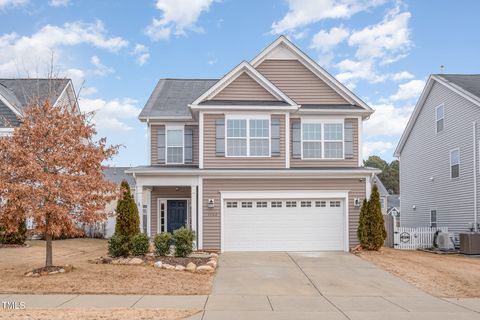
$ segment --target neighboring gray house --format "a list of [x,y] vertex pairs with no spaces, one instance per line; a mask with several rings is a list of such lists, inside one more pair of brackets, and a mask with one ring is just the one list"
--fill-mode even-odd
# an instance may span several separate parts
[[381,206],[382,214],[387,214],[387,201],[389,194],[387,190],[377,175],[374,175],[373,179],[373,183],[376,185],[377,185],[380,196],[380,202]]
[[430,76],[397,147],[394,155],[400,158],[400,187],[401,227],[447,227],[456,234],[476,228],[477,220],[478,194],[479,143],[480,133],[479,125],[480,119],[480,75],[457,75],[438,74]]
[[53,105],[57,105],[65,103],[78,110],[78,104],[71,79],[47,79],[29,78],[27,79],[0,79],[0,136],[11,134],[15,127],[19,126],[21,119],[24,115],[25,110],[31,102],[37,100],[42,102],[47,100]]

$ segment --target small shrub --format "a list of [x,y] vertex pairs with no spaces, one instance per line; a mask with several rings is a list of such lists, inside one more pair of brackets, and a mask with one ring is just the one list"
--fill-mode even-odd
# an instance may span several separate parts
[[127,181],[123,180],[120,187],[121,189],[121,195],[118,201],[116,209],[116,217],[115,234],[132,237],[140,233],[139,218],[139,214],[137,206],[133,197],[130,191],[130,188]]
[[154,243],[156,254],[160,256],[166,256],[170,251],[170,244],[172,237],[171,233],[166,232],[162,232],[164,233],[157,234],[154,239]]
[[132,249],[132,242],[130,237],[114,234],[107,244],[109,245],[108,250],[109,254],[113,257],[128,256],[130,253]]
[[378,251],[381,247],[386,237],[386,231],[385,229],[383,215],[381,211],[380,198],[377,185],[373,185],[372,192],[369,201],[364,200],[360,213],[359,222],[357,233],[359,241],[363,249],[368,250],[374,250]]
[[173,238],[175,245],[175,256],[180,257],[187,257],[193,250],[193,241],[195,238],[195,234],[192,230],[182,227],[182,228],[175,230],[173,234]]
[[11,233],[4,231],[0,226],[0,244],[5,244],[22,245],[25,243],[27,236],[27,229],[25,220],[22,220],[19,224],[18,228],[16,232],[9,232]]
[[142,256],[148,253],[149,249],[150,242],[149,238],[146,234],[142,233],[135,235],[132,239],[132,254],[135,256]]

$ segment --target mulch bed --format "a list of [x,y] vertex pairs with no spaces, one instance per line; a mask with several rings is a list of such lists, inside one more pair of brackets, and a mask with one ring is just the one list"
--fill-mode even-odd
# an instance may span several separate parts
[[67,265],[65,266],[46,266],[39,268],[33,269],[26,272],[25,275],[27,277],[31,277],[49,275],[65,273],[70,272],[74,269],[73,266]]
[[25,248],[29,247],[28,244],[0,244],[0,248]]
[[160,261],[163,263],[173,265],[181,265],[185,266],[189,263],[192,262],[196,264],[197,266],[206,264],[210,259],[209,257],[202,258],[194,257],[184,257],[186,258],[179,257],[167,256],[163,256],[161,257],[154,257],[154,261]]

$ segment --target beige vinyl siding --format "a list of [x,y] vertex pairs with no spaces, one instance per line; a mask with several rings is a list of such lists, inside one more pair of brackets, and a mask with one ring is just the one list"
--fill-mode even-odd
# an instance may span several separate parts
[[273,101],[279,100],[272,95],[263,87],[259,84],[246,73],[243,73],[238,77],[215,96],[211,100],[250,100]]
[[298,104],[349,104],[345,99],[308,69],[298,60],[264,60],[256,69],[263,75]]
[[[151,124],[151,163],[153,166],[158,165],[166,165],[158,163],[157,152],[157,132],[158,128],[163,125],[157,125]],[[193,130],[193,160],[192,164],[187,165],[198,165],[199,159],[199,129],[197,125],[186,125],[185,128],[191,127]]]
[[[329,159],[321,160],[313,160],[297,159],[291,158],[290,163],[290,168],[307,167],[358,167],[359,147],[358,124],[358,118],[349,118],[345,119],[345,123],[349,122],[352,123],[353,131],[353,159],[335,160],[327,160]],[[290,154],[291,156],[293,153],[293,147],[292,134],[290,134],[291,139],[290,144],[291,149]]]
[[285,168],[285,115],[272,115],[272,119],[277,118],[280,120],[280,156],[276,157],[216,157],[216,134],[215,121],[218,119],[222,119],[226,116],[223,114],[204,114],[204,168]]
[[[363,202],[366,186],[365,182],[358,178],[342,179],[324,179],[320,178],[302,179],[241,179],[237,178],[233,179],[209,179],[205,178],[203,181],[203,197],[202,201],[203,211],[203,245],[204,249],[220,249],[221,243],[221,215],[220,210],[222,205],[220,199],[220,191],[257,191],[320,190],[330,191],[333,190],[349,190],[348,206],[349,214],[349,246],[352,247],[358,244],[357,232],[360,208],[353,206],[354,198],[359,197]],[[215,208],[208,208],[208,199],[214,199]]]
[[158,198],[170,198],[174,199],[178,198],[182,198],[191,199],[191,192],[190,187],[178,187],[179,189],[177,192],[176,187],[167,186],[169,187],[153,187],[151,193],[151,236],[153,237],[157,234],[158,212]]

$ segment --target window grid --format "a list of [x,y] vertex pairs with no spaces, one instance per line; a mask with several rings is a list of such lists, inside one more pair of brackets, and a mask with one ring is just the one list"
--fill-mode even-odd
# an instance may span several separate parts
[[242,208],[251,208],[253,207],[253,203],[251,202],[242,202],[241,205]]
[[450,173],[451,179],[458,178],[460,173],[459,171],[460,167],[460,151],[459,149],[455,149],[450,151]]
[[227,119],[226,132],[226,157],[270,157],[270,119]]
[[330,201],[330,207],[340,207],[340,201]]
[[167,164],[183,164],[184,160],[184,132],[183,128],[178,128],[167,127],[166,134],[166,147],[167,155],[166,160]]
[[431,223],[431,227],[435,228],[436,226],[437,228],[437,211],[438,210],[434,209],[430,211],[430,217]]
[[271,203],[271,207],[274,208],[281,208],[282,206],[282,201],[272,201]]
[[443,104],[441,105],[436,107],[436,132],[438,133],[444,130],[444,106]]
[[286,201],[286,207],[297,207],[297,201]]
[[260,202],[256,202],[256,207],[259,208],[267,208],[268,206],[266,201],[258,201]]
[[344,124],[341,122],[329,122],[325,123],[319,122],[304,122],[302,125],[302,159],[344,159]]
[[238,206],[237,202],[227,202],[227,208],[237,208]]
[[311,201],[301,201],[301,207],[311,207],[312,205]]
[[315,201],[315,207],[326,207],[326,201]]

